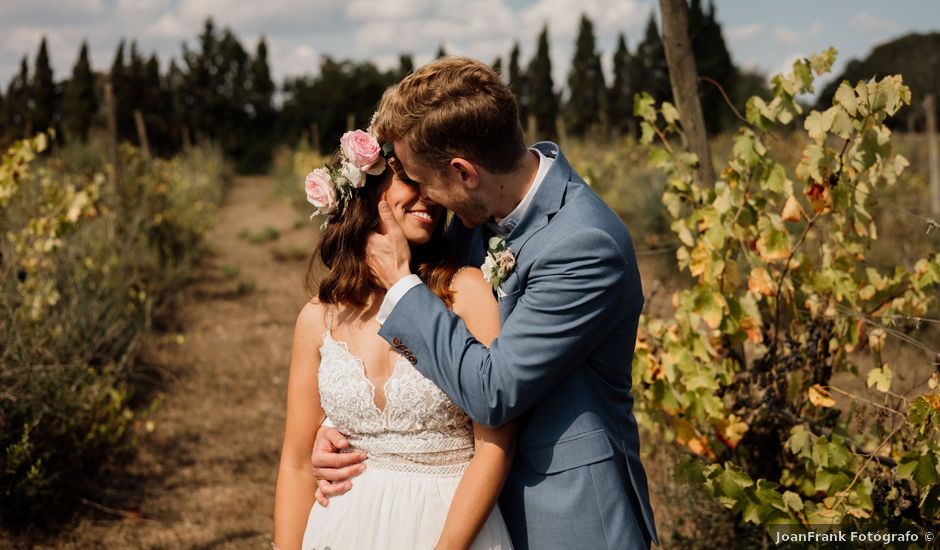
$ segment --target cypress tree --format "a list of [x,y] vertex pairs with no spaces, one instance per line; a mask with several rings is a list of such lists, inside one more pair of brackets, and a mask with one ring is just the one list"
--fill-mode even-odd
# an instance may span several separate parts
[[520,55],[519,44],[515,42],[509,56],[508,77],[509,86],[513,93],[516,97],[519,109],[520,118],[524,128],[528,114],[528,106],[529,100],[528,96],[525,76],[521,69],[519,59]]
[[398,82],[406,76],[414,72],[414,64],[412,56],[409,54],[400,54],[399,59],[399,66],[396,73],[393,76],[393,81]]
[[62,122],[68,137],[76,138],[83,142],[87,141],[88,133],[98,108],[98,102],[95,87],[95,78],[90,66],[87,43],[83,40],[78,58],[73,68],[72,76],[66,85],[62,105]]
[[273,115],[273,97],[275,89],[275,85],[271,77],[268,61],[266,40],[262,37],[257,45],[256,52],[250,63],[250,85],[249,104],[256,120],[266,120],[268,123]]
[[198,49],[191,51],[185,43],[183,47],[183,52],[185,83],[180,88],[187,125],[197,140],[211,138],[218,127],[217,122],[225,115],[221,111],[222,100],[220,95],[223,85],[219,67],[215,66],[221,56],[218,45],[219,37],[211,18],[207,18],[204,24],[203,31],[198,38]]
[[632,110],[635,83],[631,72],[632,58],[628,49],[624,33],[619,33],[617,47],[613,57],[613,81],[608,93],[608,117],[611,127],[618,132],[623,133],[631,132],[635,124],[633,119]]
[[647,91],[659,102],[666,101],[672,101],[672,93],[668,70],[663,43],[654,17],[651,13],[643,41],[638,45],[637,50],[633,58],[633,74],[636,78],[634,92]]
[[35,65],[35,71],[30,89],[30,93],[33,127],[34,131],[43,131],[56,125],[57,119],[57,95],[51,67],[49,61],[46,38],[42,37]]
[[20,71],[10,82],[7,91],[3,114],[4,123],[8,135],[16,139],[26,136],[32,131],[29,108],[29,77],[27,60],[25,56],[21,60]]
[[134,94],[134,88],[130,69],[125,63],[125,42],[122,38],[118,45],[109,74],[115,108],[118,136],[119,140],[135,140],[132,117]]
[[574,135],[583,137],[591,125],[597,124],[606,104],[606,89],[599,54],[596,50],[593,22],[582,13],[576,47],[568,79],[568,88],[570,96],[565,109],[565,113],[568,130]]
[[497,57],[491,64],[491,68],[498,74],[502,75],[502,59],[501,57]]
[[444,57],[448,55],[445,50],[444,45],[442,42],[439,46],[439,47],[435,56],[436,60],[437,59]]
[[186,77],[176,63],[175,59],[171,59],[165,78],[165,83],[168,103],[167,107],[170,111],[169,138],[169,143],[176,144],[181,148],[187,143],[183,136],[185,132],[191,143],[192,135],[192,129],[188,125],[188,120],[185,115],[186,111],[183,89],[186,83]]
[[275,86],[270,74],[266,42],[263,36],[259,41],[255,54],[250,62],[249,71],[249,96],[248,103],[251,116],[249,123],[252,129],[251,133],[253,137],[249,142],[248,164],[252,170],[259,171],[266,169],[269,163],[273,147],[273,137],[272,133],[276,123],[276,112],[273,105],[273,98]]
[[173,152],[176,147],[178,133],[175,128],[169,89],[167,81],[161,76],[159,62],[155,53],[151,53],[143,67],[142,80],[145,89],[138,107],[141,111],[143,116],[150,146],[154,153],[169,154]]
[[536,130],[539,139],[554,139],[556,134],[555,125],[559,110],[559,101],[555,91],[551,71],[551,61],[549,53],[548,28],[546,24],[540,34],[536,53],[529,65],[527,72],[527,77],[529,96],[529,113],[536,117]]

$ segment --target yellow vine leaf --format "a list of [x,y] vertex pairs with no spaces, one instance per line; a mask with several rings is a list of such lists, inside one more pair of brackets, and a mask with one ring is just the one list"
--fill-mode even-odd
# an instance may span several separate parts
[[810,401],[814,406],[827,408],[835,406],[835,401],[829,392],[819,384],[815,384],[808,389],[808,397]]
[[760,294],[764,296],[773,296],[775,292],[773,281],[765,268],[761,267],[757,267],[751,271],[748,281],[748,287],[749,291]]
[[886,364],[881,367],[872,369],[868,374],[867,379],[867,386],[870,387],[875,386],[878,391],[885,393],[890,390],[892,378],[892,372],[887,364]]
[[792,195],[788,197],[781,214],[781,218],[786,221],[800,222],[802,218],[802,209],[799,203],[795,197]]
[[922,396],[922,397],[933,410],[940,412],[940,394],[926,394]]

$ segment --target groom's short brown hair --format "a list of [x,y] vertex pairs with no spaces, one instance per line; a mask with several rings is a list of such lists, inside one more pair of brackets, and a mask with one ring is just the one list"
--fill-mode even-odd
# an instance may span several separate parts
[[480,61],[461,57],[445,57],[423,66],[386,91],[381,99],[373,126],[380,142],[391,142],[404,138],[416,161],[428,167],[444,170],[452,158],[459,157],[472,161],[495,173],[505,173],[514,169],[526,150],[516,98],[494,70]]

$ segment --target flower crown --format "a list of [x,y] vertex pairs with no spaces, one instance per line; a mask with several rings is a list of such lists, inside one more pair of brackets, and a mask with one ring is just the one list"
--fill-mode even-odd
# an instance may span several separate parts
[[383,173],[387,165],[386,159],[392,152],[391,143],[380,146],[375,136],[368,131],[358,130],[345,132],[340,141],[340,162],[338,167],[327,166],[315,169],[306,176],[304,185],[307,199],[316,209],[311,216],[325,215],[329,218],[323,223],[324,228],[331,217],[342,215],[355,190],[363,187],[368,175],[377,176]]

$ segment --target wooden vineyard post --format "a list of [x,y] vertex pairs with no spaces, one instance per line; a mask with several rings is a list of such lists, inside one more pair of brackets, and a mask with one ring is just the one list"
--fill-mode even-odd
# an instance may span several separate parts
[[938,152],[935,96],[931,94],[926,96],[924,103],[926,122],[930,192],[930,215],[936,218],[940,218],[940,152]]
[[110,145],[111,167],[111,174],[112,184],[116,190],[120,189],[118,181],[120,177],[120,166],[118,150],[118,137],[116,105],[111,82],[106,82],[104,86],[105,98],[105,105]]
[[147,136],[145,123],[141,112],[139,109],[135,109],[133,113],[136,129],[138,136],[139,143],[145,158],[150,159],[151,155],[149,144]]
[[698,94],[698,78],[689,35],[688,10],[686,0],[659,0],[663,23],[663,40],[672,90],[684,133],[691,151],[697,156],[699,161],[696,173],[696,178],[699,184],[708,187],[714,187],[715,179],[705,125]]

